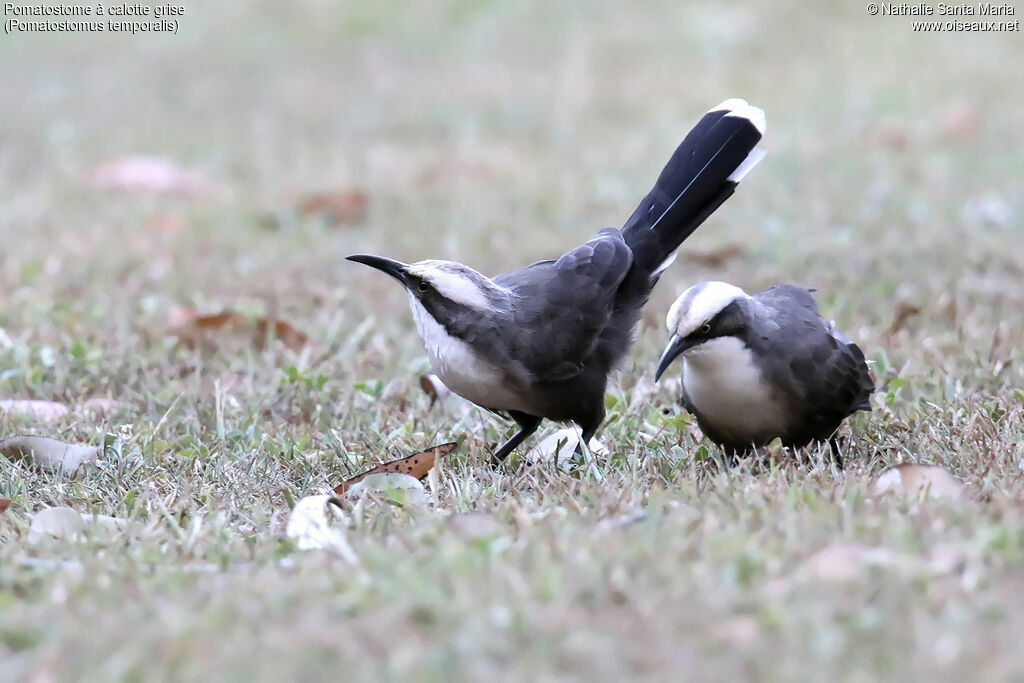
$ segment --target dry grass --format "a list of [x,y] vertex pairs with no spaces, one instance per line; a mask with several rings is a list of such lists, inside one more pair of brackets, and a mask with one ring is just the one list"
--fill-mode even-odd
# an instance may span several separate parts
[[[73,440],[114,442],[103,461],[72,478],[40,474],[0,459],[0,494],[14,503],[0,518],[0,679],[512,679],[1005,680],[1024,676],[1020,595],[1024,542],[1020,476],[1024,438],[1024,253],[1022,237],[1019,34],[914,34],[907,20],[789,2],[686,6],[679,3],[355,3],[304,2],[190,3],[179,36],[5,36],[0,42],[0,78],[7,93],[0,136],[0,396],[77,402],[96,395],[117,399],[125,408],[101,420],[73,414],[50,425],[0,416],[0,435],[34,431]],[[612,452],[596,473],[536,467],[496,473],[485,458],[508,427],[431,411],[415,380],[427,364],[400,291],[383,278],[341,259],[355,250],[459,259],[490,273],[557,253],[628,215],[689,123],[710,104],[739,94],[767,109],[769,158],[694,238],[652,299],[641,338],[609,395],[609,421],[601,436]],[[823,309],[866,349],[880,380],[875,412],[852,422],[845,476],[808,461],[709,473],[697,430],[671,407],[672,387],[645,390],[664,339],[661,319],[678,290],[711,277],[754,289],[788,279],[816,286]],[[463,444],[442,469],[432,508],[415,512],[372,503],[351,510],[350,540],[360,563],[295,550],[282,531],[291,503],[369,463],[456,438]],[[242,337],[215,348],[179,348],[165,330],[168,312],[178,306],[286,319],[316,339],[318,349],[254,348]],[[202,199],[154,197],[91,188],[88,170],[112,158],[137,154],[167,156],[217,186]],[[920,504],[871,498],[867,481],[887,465],[905,461],[942,464],[970,484],[968,500]],[[138,524],[125,538],[36,546],[27,542],[28,512],[55,505],[130,518]],[[369,214],[361,224],[336,226],[294,210],[300,196],[352,187],[369,193]],[[500,526],[480,536],[448,521],[449,513],[487,512]]]

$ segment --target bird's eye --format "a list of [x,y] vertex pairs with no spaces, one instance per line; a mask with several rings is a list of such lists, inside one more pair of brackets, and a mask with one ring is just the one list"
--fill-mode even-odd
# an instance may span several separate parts
[[705,324],[701,326],[700,331],[704,334],[709,334],[712,330],[712,325],[709,323],[705,323]]
[[420,293],[424,293],[428,291],[429,287],[429,286],[426,281],[421,280],[418,285],[418,290]]

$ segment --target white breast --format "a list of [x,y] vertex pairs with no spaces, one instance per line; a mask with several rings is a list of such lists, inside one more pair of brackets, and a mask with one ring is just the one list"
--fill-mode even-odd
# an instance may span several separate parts
[[768,385],[764,382],[751,353],[740,340],[734,337],[712,339],[684,354],[683,381],[687,395],[700,417],[716,430],[741,443],[766,443],[786,429],[787,416],[783,407]]
[[447,387],[457,394],[480,406],[494,410],[518,410],[529,412],[518,394],[510,390],[503,373],[473,351],[468,344],[448,334],[423,307],[415,297],[410,295],[410,304],[418,331],[425,344],[433,371]]

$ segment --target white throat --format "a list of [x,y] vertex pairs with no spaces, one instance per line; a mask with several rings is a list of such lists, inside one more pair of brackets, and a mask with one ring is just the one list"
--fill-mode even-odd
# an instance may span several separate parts
[[520,396],[512,390],[506,374],[478,354],[466,342],[450,335],[410,292],[409,300],[417,330],[424,342],[433,371],[447,387],[457,394],[480,406],[494,410],[523,410],[529,407],[522,404]]
[[787,415],[778,398],[763,378],[752,353],[739,338],[730,336],[712,339],[687,351],[683,357],[683,382],[687,396],[701,419],[720,432],[727,434],[735,441],[746,443],[761,443],[780,433],[786,428]]

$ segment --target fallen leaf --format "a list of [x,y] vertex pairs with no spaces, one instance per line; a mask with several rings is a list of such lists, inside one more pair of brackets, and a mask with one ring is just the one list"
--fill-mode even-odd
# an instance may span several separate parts
[[437,457],[447,455],[456,449],[457,443],[451,442],[432,447],[423,451],[417,452],[403,458],[385,463],[353,477],[347,480],[333,489],[336,494],[344,494],[353,486],[371,475],[390,472],[410,475],[418,480],[424,478],[435,465]]
[[235,333],[243,333],[251,336],[253,344],[258,348],[264,348],[269,340],[277,339],[290,349],[298,351],[310,343],[308,336],[287,322],[279,319],[267,317],[252,319],[230,310],[214,314],[200,315],[192,309],[181,306],[174,306],[168,312],[168,329],[186,346],[193,348],[204,343],[212,343],[217,336]]
[[8,400],[0,400],[0,411],[10,415],[43,421],[54,421],[66,416],[69,410],[65,405],[52,401],[36,400],[10,399]]
[[127,520],[100,514],[81,514],[69,507],[55,507],[42,510],[33,515],[27,541],[33,544],[48,540],[66,540],[77,541],[87,537],[92,539],[106,542],[118,537],[126,531],[128,524]]
[[303,217],[319,216],[332,225],[350,224],[362,221],[366,215],[368,203],[368,194],[361,190],[350,189],[344,190],[328,191],[308,194],[297,201],[297,211]]
[[346,493],[353,498],[357,498],[368,492],[376,493],[389,502],[404,507],[409,505],[416,506],[429,504],[430,500],[424,486],[418,478],[401,472],[387,471],[366,474],[362,478],[347,489]]
[[12,501],[8,498],[0,498],[0,513],[4,512],[10,505]]
[[430,374],[426,375],[421,375],[419,379],[420,386],[430,399],[430,407],[432,408],[439,401],[443,401],[447,398],[454,395],[451,391],[440,379],[437,375]]
[[963,495],[963,484],[955,477],[943,468],[936,466],[909,464],[900,464],[886,471],[876,479],[875,494],[898,493],[908,497],[942,497],[959,500]]
[[71,444],[48,437],[28,435],[10,437],[0,441],[0,453],[11,459],[27,460],[30,464],[43,469],[54,471],[58,470],[70,473],[78,469],[82,464],[96,460],[100,455],[100,447],[81,444]]
[[685,257],[689,261],[708,268],[719,268],[724,266],[729,262],[744,255],[746,250],[737,245],[730,245],[718,249],[703,251],[686,250]]
[[329,550],[337,553],[353,564],[357,564],[357,557],[348,542],[346,535],[342,529],[331,525],[331,521],[328,517],[328,506],[334,510],[333,514],[342,515],[334,501],[333,495],[317,495],[303,498],[297,502],[292,511],[286,526],[286,534],[300,550]]
[[942,137],[969,142],[975,138],[979,125],[979,117],[977,107],[961,102],[949,104],[939,111],[935,122],[937,131]]
[[152,156],[139,156],[115,159],[99,165],[90,171],[89,180],[93,186],[103,189],[194,198],[213,194],[216,189],[212,183],[200,175],[185,169],[165,158]]
[[[581,434],[577,429],[570,427],[560,429],[544,438],[526,453],[525,458],[534,462],[556,460],[561,464],[568,466],[581,442]],[[592,438],[589,445],[591,453],[596,456],[607,454],[607,448],[597,438]]]
[[420,375],[419,382],[421,387],[430,399],[430,407],[432,408],[436,405],[445,410],[460,417],[464,416],[475,407],[472,403],[455,393],[435,374]]
[[144,227],[147,232],[159,234],[171,235],[175,235],[183,233],[187,230],[188,225],[185,219],[181,216],[176,214],[165,213],[156,215],[147,221]]
[[306,346],[310,341],[306,334],[297,329],[287,322],[282,320],[270,318],[260,318],[256,322],[257,345],[263,344],[270,340],[278,339],[289,348],[293,350],[298,350]]
[[108,398],[100,397],[94,397],[86,400],[77,407],[82,412],[98,416],[106,415],[118,412],[125,407],[121,403]]
[[886,336],[891,336],[895,334],[906,327],[907,322],[913,317],[919,315],[922,311],[921,307],[915,304],[904,302],[897,303],[892,322],[886,331]]

